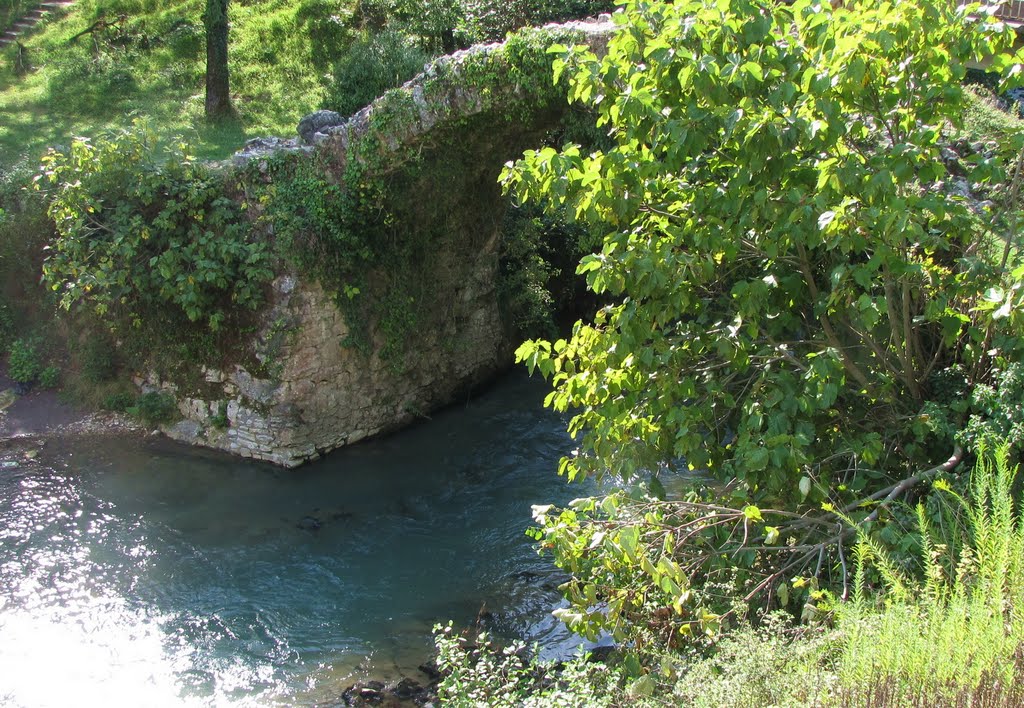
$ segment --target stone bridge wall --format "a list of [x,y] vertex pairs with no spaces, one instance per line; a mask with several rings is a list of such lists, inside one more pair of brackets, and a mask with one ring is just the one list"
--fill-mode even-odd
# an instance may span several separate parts
[[[175,439],[293,467],[333,449],[406,424],[467,392],[509,364],[512,344],[496,295],[503,204],[496,180],[503,164],[533,145],[559,117],[559,111],[532,96],[529,81],[520,81],[501,44],[479,46],[436,60],[420,75],[348,119],[322,110],[300,121],[298,139],[254,139],[233,160],[235,170],[279,152],[298,153],[300,159],[316,160],[339,179],[351,160],[371,160],[400,174],[409,154],[442,162],[449,158],[437,135],[461,136],[463,128],[472,132],[476,153],[463,156],[449,184],[406,184],[408,193],[442,201],[433,230],[443,234],[431,250],[429,316],[422,318],[406,345],[407,355],[400,366],[382,356],[383,336],[373,331],[368,353],[343,345],[350,330],[331,293],[318,283],[293,272],[282,272],[273,283],[271,302],[261,315],[257,334],[247,343],[249,359],[261,362],[259,375],[238,364],[228,371],[205,369],[198,373],[199,386],[173,383],[152,375],[138,382],[145,388],[168,390],[176,396],[183,419],[163,431]],[[537,31],[560,41],[586,42],[600,52],[613,27],[607,19],[552,26]]]

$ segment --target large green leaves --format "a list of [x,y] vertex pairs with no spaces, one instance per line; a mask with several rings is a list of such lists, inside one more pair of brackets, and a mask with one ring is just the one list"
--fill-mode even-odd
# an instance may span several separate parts
[[76,139],[67,150],[47,153],[37,182],[50,196],[49,213],[58,231],[43,267],[43,280],[58,294],[65,309],[84,302],[113,324],[135,323],[158,308],[167,307],[216,330],[234,307],[255,308],[262,300],[262,287],[271,275],[268,245],[252,239],[236,203],[224,195],[228,185],[202,165],[189,159],[181,146],[158,158],[152,133],[139,125],[95,140]]
[[[979,10],[942,2],[851,2],[837,8],[804,0],[788,5],[759,0],[722,0],[716,3],[631,1],[614,17],[620,28],[602,58],[583,47],[557,47],[556,70],[571,75],[570,98],[593,104],[616,146],[587,156],[578,146],[529,152],[503,174],[504,185],[520,198],[567,209],[603,237],[603,247],[578,266],[591,288],[612,301],[589,324],[579,322],[565,343],[528,342],[518,356],[555,381],[549,404],[576,413],[569,429],[583,438],[579,454],[563,463],[570,475],[610,471],[624,476],[681,463],[746,481],[749,491],[816,500],[799,486],[807,478],[824,490],[849,470],[912,462],[915,448],[901,439],[900,421],[920,408],[931,372],[960,357],[983,375],[982,322],[1008,316],[1011,299],[983,295],[1003,277],[999,268],[976,256],[986,230],[966,203],[944,188],[943,136],[959,119],[963,101],[962,79],[969,62],[1009,49],[1014,34]],[[972,178],[976,183],[1003,178],[997,161],[979,155]]]

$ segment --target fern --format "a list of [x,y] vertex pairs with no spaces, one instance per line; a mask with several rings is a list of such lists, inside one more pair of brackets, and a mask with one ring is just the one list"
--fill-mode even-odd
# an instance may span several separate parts
[[[853,601],[840,612],[840,626],[847,640],[839,674],[848,696],[866,695],[870,685],[885,685],[896,705],[925,697],[939,703],[963,701],[994,689],[1002,696],[1021,696],[1024,646],[1024,525],[1012,492],[1018,469],[1009,467],[1007,447],[1001,446],[991,451],[982,447],[965,496],[958,495],[945,484],[936,484],[936,489],[951,498],[963,512],[942,539],[928,521],[923,504],[917,508],[923,578],[915,582],[900,571],[888,552],[858,527],[858,542],[854,556],[856,588]],[[866,581],[868,565],[883,579],[885,605],[881,609],[873,602]],[[944,567],[942,558],[949,558],[950,568]]]

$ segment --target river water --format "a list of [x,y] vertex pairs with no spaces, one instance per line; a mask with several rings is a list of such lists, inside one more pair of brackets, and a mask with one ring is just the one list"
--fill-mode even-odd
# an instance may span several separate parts
[[339,451],[312,465],[291,471],[200,452],[159,441],[103,441],[62,449],[51,443],[36,460],[3,460],[0,468],[0,704],[13,706],[122,705],[294,705],[336,700],[342,688],[360,678],[411,675],[430,652],[432,624],[450,619],[460,626],[473,623],[484,602],[495,632],[539,642],[548,654],[569,653],[576,642],[549,614],[557,600],[557,573],[524,536],[533,503],[565,502],[586,492],[555,475],[557,460],[571,447],[562,419],[540,408],[546,386],[515,374],[475,397],[401,433]]

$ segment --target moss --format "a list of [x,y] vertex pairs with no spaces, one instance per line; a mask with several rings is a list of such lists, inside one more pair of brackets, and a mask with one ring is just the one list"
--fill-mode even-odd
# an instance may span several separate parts
[[392,89],[373,104],[365,129],[354,128],[344,154],[333,153],[330,145],[313,156],[279,156],[268,161],[269,184],[255,168],[250,168],[247,181],[260,189],[259,201],[266,207],[262,219],[273,226],[277,251],[303,274],[315,278],[331,294],[345,318],[351,336],[344,343],[368,355],[376,349],[394,370],[403,370],[405,357],[423,340],[416,333],[437,329],[449,307],[450,292],[437,292],[439,258],[452,248],[472,252],[493,247],[507,206],[496,183],[502,164],[543,138],[566,113],[565,88],[554,84],[548,47],[555,41],[575,41],[579,33],[530,30],[514,34],[502,45],[439,61],[423,77],[418,85]]

